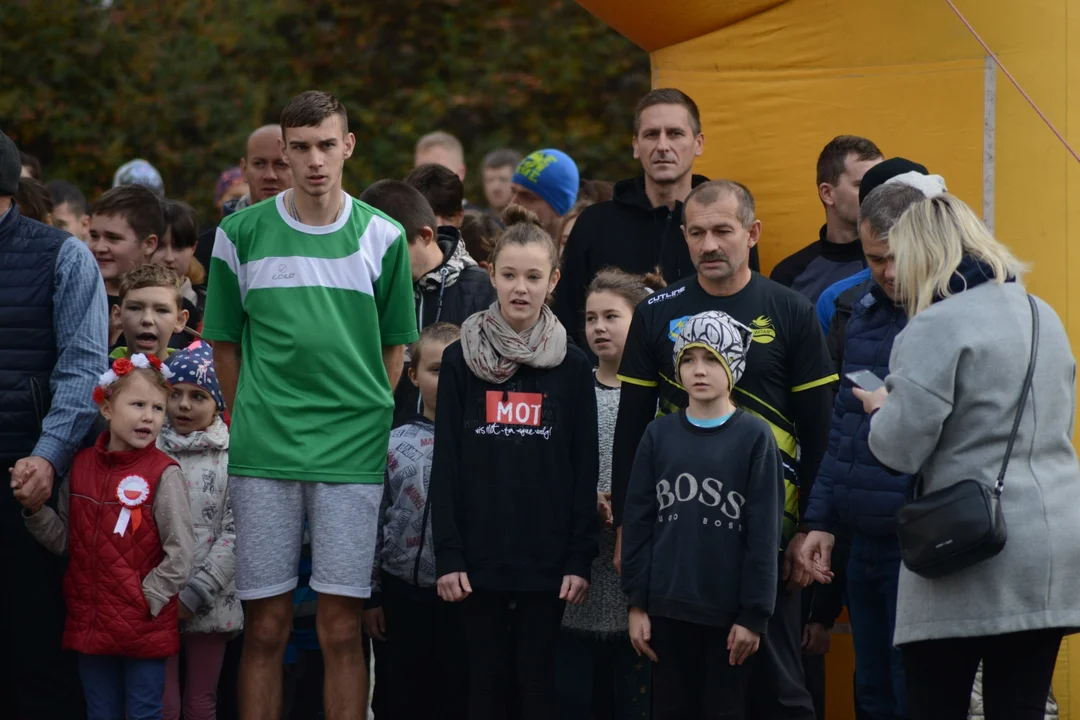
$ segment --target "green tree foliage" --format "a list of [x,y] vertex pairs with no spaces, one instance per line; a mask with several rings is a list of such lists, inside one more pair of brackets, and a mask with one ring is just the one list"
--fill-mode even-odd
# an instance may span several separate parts
[[411,167],[413,146],[420,134],[441,128],[461,138],[467,150],[469,197],[481,199],[479,163],[485,152],[504,145],[527,151],[550,145],[564,149],[576,159],[584,177],[615,180],[636,172],[629,148],[631,114],[635,101],[649,86],[648,55],[568,0],[63,0],[9,0],[0,16],[0,127],[44,163],[46,179],[65,178],[77,183],[91,199],[110,185],[114,169],[131,158],[144,157],[159,167],[171,197],[184,197],[210,219],[216,175],[238,161],[251,128],[275,120],[289,97],[312,87],[332,92],[345,102],[358,143],[354,158],[346,164],[345,186],[355,194],[380,177],[403,177]]

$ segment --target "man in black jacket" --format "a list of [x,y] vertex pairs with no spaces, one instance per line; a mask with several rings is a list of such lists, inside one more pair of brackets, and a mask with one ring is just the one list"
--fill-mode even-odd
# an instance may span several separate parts
[[[408,238],[410,258],[416,303],[417,325],[420,330],[437,322],[447,322],[459,325],[471,315],[487,308],[495,301],[495,292],[489,275],[469,255],[457,229],[450,226],[438,226],[435,214],[425,197],[415,188],[403,182],[392,180],[382,180],[373,184],[360,195],[359,199],[384,213],[401,224]],[[395,390],[394,428],[422,410],[418,390],[408,378],[409,356],[406,352],[405,369]]]
[[[555,313],[583,348],[585,289],[596,273],[606,267],[617,267],[627,272],[643,274],[659,267],[669,285],[695,273],[681,230],[683,202],[693,187],[707,181],[706,177],[691,174],[695,158],[703,154],[704,142],[698,107],[690,97],[678,89],[664,88],[651,91],[640,100],[635,111],[632,142],[634,157],[641,161],[644,175],[616,183],[613,200],[587,207],[578,218],[564,248],[561,279],[555,294]],[[757,247],[751,250],[750,269],[758,270]]]

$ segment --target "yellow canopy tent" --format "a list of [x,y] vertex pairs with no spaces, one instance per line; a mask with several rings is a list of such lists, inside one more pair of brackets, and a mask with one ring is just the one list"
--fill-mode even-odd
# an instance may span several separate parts
[[[1080,195],[1069,188],[1080,181],[1080,166],[1010,82],[944,0],[912,2],[809,0],[578,0],[583,7],[651,53],[653,87],[678,87],[695,99],[702,113],[706,152],[695,169],[709,177],[738,179],[753,191],[764,227],[760,249],[763,270],[815,239],[824,216],[815,191],[815,162],[820,149],[838,133],[871,137],[888,157],[899,155],[920,162],[945,177],[950,190],[980,211],[996,235],[1034,266],[1027,285],[1056,308],[1072,337],[1080,337],[1080,282],[1070,284],[1080,267],[1080,219]],[[1080,92],[1068,87],[1080,79],[1080,0],[954,0],[955,4],[1071,146],[1080,148]],[[841,641],[831,660],[830,717],[843,718],[851,693],[851,644]],[[1069,717],[1071,689],[1080,690],[1080,639],[1072,638],[1063,647],[1054,684],[1064,718]]]

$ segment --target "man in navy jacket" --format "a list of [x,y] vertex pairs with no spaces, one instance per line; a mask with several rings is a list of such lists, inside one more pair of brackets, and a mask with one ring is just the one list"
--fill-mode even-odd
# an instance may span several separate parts
[[892,647],[900,557],[895,516],[904,501],[908,478],[881,466],[869,449],[870,418],[853,394],[853,385],[845,375],[865,369],[882,378],[887,375],[892,344],[908,320],[902,307],[897,304],[894,264],[887,242],[889,230],[908,207],[926,198],[923,192],[901,180],[885,183],[893,176],[901,176],[908,166],[888,160],[866,174],[872,185],[866,189],[860,209],[860,239],[873,278],[856,287],[851,314],[844,331],[840,389],[836,399],[828,449],[814,484],[805,519],[810,532],[801,559],[808,568],[823,549],[826,559],[836,535],[850,537],[850,557],[847,567],[847,596],[856,656],[856,700],[865,717],[875,720],[898,720],[906,717],[904,678],[899,652]]

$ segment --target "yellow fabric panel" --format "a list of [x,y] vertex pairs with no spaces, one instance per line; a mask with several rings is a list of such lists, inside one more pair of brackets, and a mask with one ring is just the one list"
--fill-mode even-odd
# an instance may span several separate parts
[[787,0],[679,0],[677,6],[669,6],[650,0],[579,0],[579,4],[620,33],[648,51],[670,46],[722,28],[764,11]]

